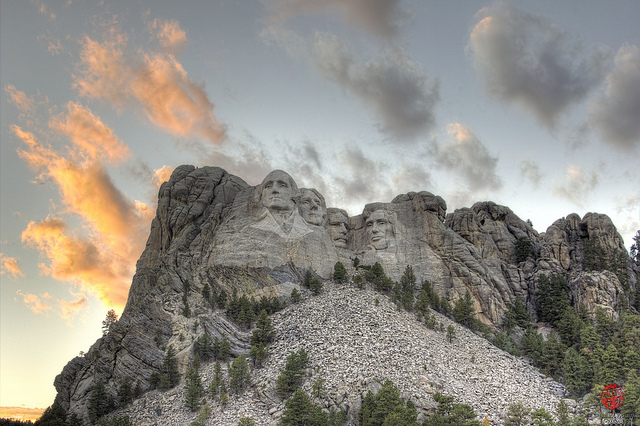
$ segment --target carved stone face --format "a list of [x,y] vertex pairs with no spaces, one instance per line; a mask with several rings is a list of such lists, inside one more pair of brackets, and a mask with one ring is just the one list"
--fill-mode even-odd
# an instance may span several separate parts
[[333,212],[328,212],[327,217],[327,223],[326,228],[335,246],[339,248],[347,248],[347,244],[348,238],[347,239],[348,229],[348,217],[338,210]]
[[295,208],[295,203],[293,199],[297,192],[297,188],[290,175],[280,170],[276,170],[268,174],[261,185],[262,186],[261,199],[263,205],[270,210],[291,211]]
[[313,191],[309,189],[303,189],[300,201],[300,213],[307,223],[314,225],[321,226],[324,222],[326,216],[324,204],[318,195]]
[[378,210],[374,212],[367,218],[365,223],[366,231],[370,244],[377,250],[382,250],[388,248],[388,239],[393,237],[393,226],[387,217],[387,214],[382,210]]

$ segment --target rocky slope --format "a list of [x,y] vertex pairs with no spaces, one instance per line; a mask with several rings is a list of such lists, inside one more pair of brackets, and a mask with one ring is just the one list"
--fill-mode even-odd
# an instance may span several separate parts
[[[370,290],[360,290],[347,286],[328,285],[325,292],[318,296],[309,296],[303,301],[273,315],[272,320],[277,333],[276,340],[271,346],[269,358],[263,367],[252,371],[252,386],[239,396],[232,395],[224,408],[217,399],[206,398],[213,410],[208,425],[234,425],[243,417],[252,417],[257,424],[276,425],[284,409],[284,404],[275,391],[275,380],[290,353],[304,348],[309,353],[310,363],[302,388],[310,395],[313,382],[318,378],[324,379],[328,396],[314,401],[328,410],[345,410],[350,420],[355,420],[365,394],[369,390],[376,392],[384,380],[390,379],[397,385],[403,398],[411,400],[418,408],[421,418],[434,410],[437,405],[433,399],[435,391],[455,397],[455,401],[471,405],[482,420],[486,416],[498,422],[504,417],[509,404],[520,401],[532,409],[543,407],[551,412],[563,394],[563,386],[547,378],[526,362],[498,349],[487,341],[439,314],[435,314],[445,327],[454,324],[457,337],[450,344],[444,332],[430,330],[407,311],[400,311],[385,297]],[[143,425],[166,424],[187,424],[198,415],[184,407],[184,384],[166,392],[152,391],[125,409],[115,412],[113,416],[129,415],[134,424]],[[213,363],[202,366],[200,374],[206,388],[213,378]]]
[[[361,214],[334,222],[335,217],[318,226],[304,219],[300,193],[292,177],[281,171],[274,172],[287,187],[287,202],[295,207],[285,219],[267,200],[271,196],[273,179],[255,187],[217,167],[179,166],[160,188],[158,206],[145,250],[138,262],[125,310],[108,335],[98,340],[83,358],[72,359],[55,380],[58,401],[66,409],[86,418],[89,391],[97,380],[103,380],[109,393],[115,394],[120,383],[128,377],[139,381],[143,388],[148,388],[151,376],[159,371],[167,343],[177,349],[181,373],[185,372],[191,353],[193,341],[206,330],[212,338],[227,336],[234,354],[247,354],[250,348],[247,333],[239,330],[220,313],[213,314],[201,293],[206,283],[215,293],[223,290],[252,296],[287,297],[300,282],[308,269],[323,280],[328,278],[336,261],[340,261],[353,273],[351,258],[358,256],[364,266],[379,262],[390,277],[398,280],[407,265],[412,265],[419,282],[428,279],[437,293],[452,303],[469,291],[479,320],[491,326],[498,325],[509,307],[519,298],[535,319],[537,278],[542,274],[563,274],[569,277],[572,301],[584,304],[591,314],[600,306],[614,318],[622,302],[637,286],[632,263],[625,264],[629,279],[625,285],[611,272],[590,272],[584,269],[586,242],[597,243],[607,257],[627,250],[608,216],[590,213],[581,218],[573,214],[555,222],[546,232],[540,234],[506,207],[483,201],[447,214],[446,202],[440,197],[425,191],[398,195],[389,203],[368,203]],[[518,241],[527,241],[532,250],[523,258],[518,251]],[[186,298],[192,312],[191,319],[183,315],[185,289],[188,285],[190,291]],[[330,210],[321,205],[323,215]],[[200,326],[193,327],[195,317]]]

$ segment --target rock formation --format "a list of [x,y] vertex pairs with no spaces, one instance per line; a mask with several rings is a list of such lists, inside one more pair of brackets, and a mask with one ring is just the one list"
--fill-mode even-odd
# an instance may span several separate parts
[[[205,331],[213,338],[227,336],[234,354],[247,354],[250,348],[249,333],[241,330],[218,311],[213,313],[201,294],[205,284],[217,292],[221,290],[254,296],[288,297],[293,288],[298,288],[307,269],[321,279],[329,279],[336,261],[341,261],[352,275],[352,258],[358,257],[364,266],[379,262],[389,277],[398,281],[407,265],[411,265],[419,281],[429,280],[437,293],[452,303],[469,291],[473,298],[477,317],[487,325],[499,324],[506,310],[519,298],[535,318],[537,276],[562,273],[568,276],[573,298],[594,314],[596,307],[605,307],[612,317],[623,296],[624,289],[617,276],[609,272],[590,272],[583,269],[586,240],[596,241],[608,256],[625,249],[620,236],[608,216],[590,213],[581,218],[574,213],[557,221],[544,233],[540,234],[506,207],[490,202],[480,202],[448,214],[445,200],[426,191],[398,195],[389,203],[367,203],[362,214],[350,217],[340,208],[327,208],[321,193],[312,189],[299,189],[291,176],[282,171],[271,172],[259,186],[253,186],[219,168],[180,166],[160,188],[157,210],[145,250],[138,262],[125,310],[106,336],[98,340],[84,358],[73,359],[56,379],[57,399],[65,408],[86,417],[88,394],[94,382],[100,378],[113,395],[124,377],[134,377],[145,388],[161,367],[165,346],[171,343],[176,350],[180,368],[183,373],[190,358],[193,341]],[[630,272],[626,290],[636,289],[635,274]],[[523,256],[517,245],[524,240],[531,249]],[[191,306],[191,320],[183,315],[184,300]],[[193,318],[198,318],[198,327],[193,326]]]

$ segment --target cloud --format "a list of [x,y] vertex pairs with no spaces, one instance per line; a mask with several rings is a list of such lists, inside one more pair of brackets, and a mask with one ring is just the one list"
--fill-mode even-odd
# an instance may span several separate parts
[[280,25],[270,25],[263,29],[260,35],[262,41],[267,45],[276,45],[285,51],[290,57],[300,61],[307,62],[310,58],[309,47],[307,42],[295,32]]
[[217,120],[213,113],[215,107],[208,97],[203,84],[196,83],[190,79],[181,64],[174,55],[164,52],[127,52],[127,36],[113,32],[102,44],[87,37],[83,40],[78,73],[74,78],[74,85],[83,96],[108,100],[119,108],[125,105],[142,109],[149,120],[160,129],[175,136],[204,138],[213,143],[220,144],[226,139],[226,127]]
[[582,207],[587,196],[597,185],[599,180],[597,174],[593,172],[587,174],[582,168],[575,166],[569,166],[565,177],[564,182],[560,183],[554,180],[553,185],[553,193],[557,196],[565,199],[578,206]]
[[601,133],[604,141],[617,148],[627,149],[638,145],[640,138],[640,49],[633,45],[624,45],[618,51],[614,60],[615,67],[607,76],[605,93],[593,101],[589,106],[589,123]]
[[87,307],[88,303],[88,300],[85,294],[79,293],[71,293],[76,299],[71,301],[59,300],[57,301],[61,312],[61,317],[69,320],[79,311]]
[[461,177],[466,183],[469,189],[473,191],[484,189],[497,190],[502,187],[502,180],[497,174],[498,157],[492,156],[486,147],[469,128],[459,123],[452,123],[447,126],[447,132],[452,136],[447,144],[440,144],[436,143],[431,147],[432,153],[438,166],[444,168]]
[[405,193],[411,191],[422,191],[433,187],[433,185],[430,173],[420,165],[404,164],[394,175],[392,178],[392,182],[395,193]]
[[169,180],[174,169],[175,168],[171,166],[164,165],[160,168],[155,170],[153,174],[153,181],[156,187],[158,188],[165,182]]
[[611,52],[609,48],[602,46],[585,49],[576,42],[572,41],[570,35],[544,16],[526,13],[506,3],[497,3],[477,13],[478,21],[471,31],[468,46],[474,65],[483,78],[489,92],[500,100],[519,105],[536,116],[539,121],[553,129],[559,117],[571,106],[584,99],[587,95],[603,78],[609,65]]
[[135,267],[135,261],[143,250],[153,212],[143,203],[129,200],[117,189],[102,166],[102,160],[117,161],[127,152],[126,148],[100,120],[86,109],[74,104],[69,106],[69,114],[50,120],[51,128],[72,140],[73,144],[67,147],[67,157],[39,141],[33,133],[25,131],[15,125],[10,126],[13,133],[21,139],[26,146],[17,152],[38,174],[38,179],[53,181],[58,187],[65,213],[78,215],[86,225],[83,231],[86,236],[79,236],[67,229],[66,223],[60,218],[48,218],[39,222],[31,221],[22,234],[22,241],[39,251],[48,261],[40,265],[42,272],[59,280],[73,282],[95,292],[107,306],[123,306]]
[[53,118],[50,122],[50,127],[59,133],[68,137],[75,146],[92,160],[95,161],[101,160],[110,163],[118,163],[130,156],[130,150],[106,125],[87,108],[75,102],[68,102],[67,107],[68,114]]
[[33,112],[36,102],[33,98],[29,97],[23,92],[16,89],[14,85],[8,84],[4,89],[9,99],[8,100],[17,107],[20,112],[28,113]]
[[519,168],[522,176],[529,181],[536,187],[538,186],[542,177],[542,173],[540,171],[539,165],[535,161],[529,160],[524,160],[519,163]]
[[25,276],[24,272],[21,269],[19,265],[19,259],[14,257],[7,256],[0,252],[0,275],[9,274],[12,278],[23,277]]
[[406,12],[399,7],[400,0],[281,0],[269,4],[272,12],[272,20],[283,21],[301,14],[312,14],[320,12],[337,12],[342,19],[348,24],[357,26],[382,38],[389,39],[396,36],[408,16]]
[[149,31],[155,36],[166,51],[174,55],[178,55],[182,53],[183,49],[187,42],[186,32],[180,28],[178,21],[173,20],[163,21],[165,20],[154,19],[149,25]]
[[38,408],[16,407],[0,407],[0,418],[7,419],[12,419],[19,420],[25,422],[30,420],[35,422],[37,420],[41,417],[45,410],[44,408]]
[[108,306],[116,306],[121,309],[125,303],[134,266],[131,261],[124,261],[116,254],[102,248],[98,241],[92,241],[75,236],[67,235],[67,225],[61,218],[48,218],[37,223],[32,220],[22,234],[22,241],[32,247],[37,249],[49,262],[38,265],[43,273],[61,281],[71,281],[93,291]]
[[47,293],[41,294],[40,296],[33,294],[24,294],[19,290],[15,293],[22,296],[24,302],[31,311],[37,314],[49,312],[52,309],[51,302],[52,297]]
[[400,141],[412,140],[432,128],[435,123],[435,107],[439,99],[439,82],[425,73],[420,64],[410,59],[403,50],[396,48],[388,51],[385,55],[367,63],[360,63],[356,57],[349,52],[341,41],[336,36],[318,35],[315,45],[316,65],[324,76],[347,92],[355,96],[375,113],[379,121],[378,127],[384,133]]

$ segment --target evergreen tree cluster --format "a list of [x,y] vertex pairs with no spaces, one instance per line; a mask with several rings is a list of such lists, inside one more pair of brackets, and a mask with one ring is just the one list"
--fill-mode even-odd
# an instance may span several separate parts
[[206,330],[205,333],[196,339],[193,346],[194,356],[203,361],[216,360],[220,360],[225,361],[233,355],[231,351],[229,342],[225,335],[221,341],[217,336],[212,341]]
[[304,376],[304,370],[310,361],[304,347],[297,352],[292,352],[287,358],[284,370],[281,371],[277,379],[277,384],[276,389],[278,394],[282,397],[288,396],[297,389],[302,383]]
[[[323,290],[323,283],[316,277],[312,273],[310,269],[308,269],[305,274],[305,277],[303,282],[303,286],[307,288],[315,295],[320,294]],[[346,275],[346,270],[345,273]]]
[[262,310],[266,311],[268,315],[272,314],[280,310],[284,307],[277,297],[268,298],[263,295],[258,302],[252,297],[250,298],[245,295],[238,297],[236,291],[234,290],[231,298],[228,303],[226,314],[232,321],[249,330]]
[[[630,259],[626,252],[620,249],[615,250],[609,255],[596,238],[587,238],[584,244],[584,260],[583,267],[586,271],[593,272],[598,272],[608,270],[617,276],[625,291],[629,291],[629,276],[628,263]],[[633,260],[634,254],[630,260]]]
[[375,396],[370,390],[365,397],[359,415],[359,425],[364,426],[399,425],[418,426],[417,417],[417,411],[414,405],[411,401],[404,402],[400,397],[399,390],[388,378],[382,385],[382,386]]
[[434,395],[434,399],[438,404],[438,406],[435,413],[425,419],[422,426],[480,426],[480,422],[475,420],[476,414],[470,405],[454,403],[453,397],[445,396],[438,392]]

